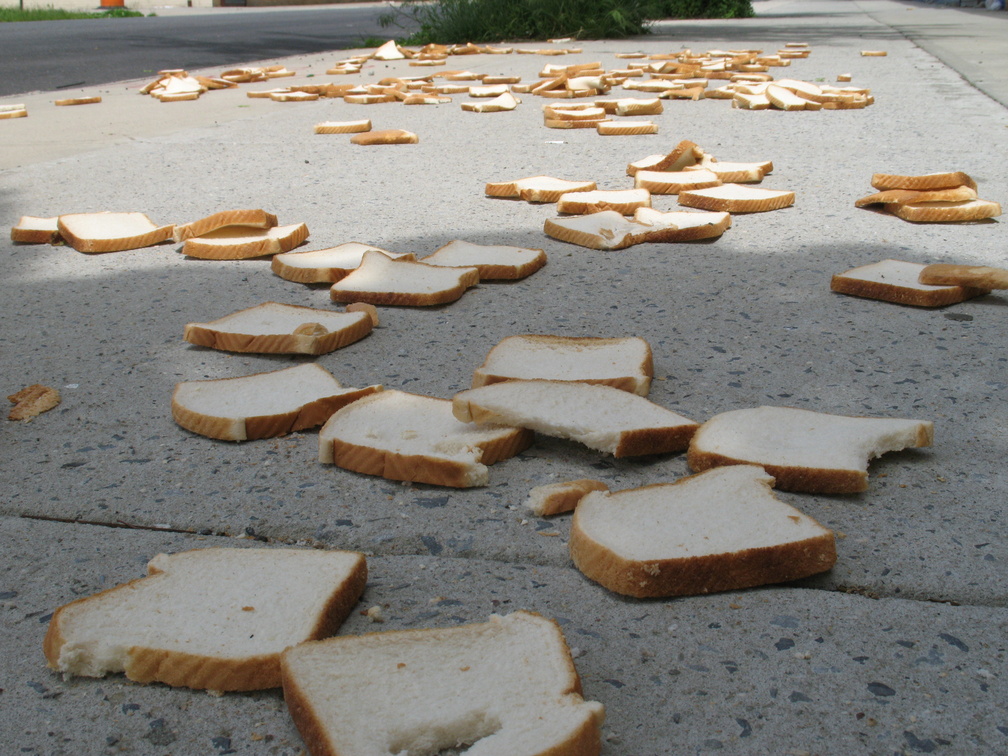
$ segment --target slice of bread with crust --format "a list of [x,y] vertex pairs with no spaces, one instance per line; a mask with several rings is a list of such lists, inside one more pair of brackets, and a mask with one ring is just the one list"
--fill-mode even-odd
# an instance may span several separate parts
[[595,190],[591,191],[566,193],[560,196],[557,203],[557,211],[562,214],[575,214],[579,215],[595,213],[608,210],[617,212],[625,216],[631,216],[640,207],[651,207],[651,194],[647,189],[641,188],[620,190]]
[[455,240],[443,246],[430,255],[420,260],[423,264],[450,267],[473,267],[478,271],[480,281],[487,280],[519,280],[536,272],[546,264],[547,258],[543,249],[524,248],[501,245],[481,245],[462,240]]
[[137,249],[169,241],[172,237],[174,225],[157,226],[145,214],[137,212],[98,212],[92,213],[69,214],[58,216],[57,225],[59,233],[63,240],[77,251],[85,253],[99,253]]
[[682,191],[720,186],[722,182],[717,175],[707,169],[694,169],[696,170],[668,171],[638,170],[634,177],[636,187],[646,189],[653,194],[678,194]]
[[917,202],[901,204],[888,204],[884,206],[886,211],[906,221],[923,223],[930,222],[972,222],[990,219],[1001,215],[1001,208],[999,203],[981,198],[958,202]]
[[933,440],[933,424],[929,421],[906,419],[840,416],[793,408],[765,406],[724,412],[707,420],[694,435],[686,458],[691,469],[698,472],[725,465],[748,464],[760,465],[776,479],[777,487],[782,490],[829,494],[857,493],[868,489],[868,461],[887,452],[930,446]]
[[926,265],[888,259],[879,262],[854,268],[833,276],[831,280],[831,290],[838,293],[919,307],[940,307],[990,293],[989,289],[963,285],[937,285],[920,283],[920,276]]
[[591,249],[608,250],[618,250],[642,243],[665,243],[686,242],[719,237],[731,224],[731,216],[726,212],[679,212],[662,213],[651,208],[641,207],[634,212],[634,219],[627,219],[618,212],[609,210],[578,216],[547,219],[544,223],[544,232],[552,238]]
[[190,238],[202,236],[227,226],[234,226],[264,229],[278,226],[277,216],[260,209],[237,210],[222,211],[190,223],[175,226],[173,234],[174,241],[178,243]]
[[573,511],[582,498],[592,491],[609,491],[608,485],[604,482],[590,479],[578,479],[537,486],[531,489],[525,503],[526,507],[539,517],[547,517]]
[[653,227],[652,231],[647,234],[646,241],[659,242],[690,242],[720,237],[732,224],[732,217],[728,212],[686,211],[661,212],[650,208],[639,208],[634,215],[634,221]]
[[393,258],[415,260],[414,253],[394,253],[374,246],[356,242],[347,242],[334,247],[325,249],[280,253],[271,259],[271,268],[274,273],[284,279],[300,283],[333,283],[342,279],[359,266],[365,252],[374,250]]
[[637,337],[602,338],[598,337],[569,337],[550,335],[516,335],[507,337],[491,349],[481,366],[475,370],[472,381],[473,388],[510,380],[531,380],[572,381],[609,386],[647,397],[653,376],[653,360],[651,348],[645,340]]
[[935,285],[948,285],[976,287],[984,290],[993,289],[1008,289],[1008,269],[985,266],[976,266],[952,264],[931,264],[926,266],[920,271],[918,279],[921,283]]
[[479,284],[479,273],[475,267],[456,268],[431,265],[399,258],[392,258],[378,251],[370,250],[363,254],[360,265],[346,276],[333,284],[330,291],[331,300],[338,302],[364,302],[377,305],[414,306],[431,306],[445,304],[456,301],[469,289]]
[[556,202],[564,193],[580,191],[589,191],[597,189],[595,181],[574,181],[545,176],[535,176],[514,181],[491,183],[485,184],[485,196],[499,198],[520,199],[533,203],[549,203]]
[[372,128],[372,123],[370,119],[360,119],[352,121],[328,121],[319,123],[314,126],[314,134],[340,134],[369,132]]
[[289,251],[304,242],[309,234],[306,225],[303,223],[259,229],[242,226],[225,226],[198,237],[191,237],[184,242],[182,251],[185,256],[202,259],[227,260],[247,259],[271,255]]
[[371,316],[365,312],[341,312],[268,302],[230,314],[211,322],[186,324],[183,338],[194,345],[235,352],[319,355],[334,351],[357,341],[370,333],[373,327]]
[[469,423],[506,425],[527,428],[546,435],[573,440],[618,458],[673,453],[685,450],[700,424],[662,407],[641,396],[609,386],[567,381],[527,380],[510,380],[459,392],[453,399],[453,413],[458,420]]
[[322,428],[319,435],[319,461],[356,472],[397,480],[417,482],[460,488],[486,485],[489,481],[488,465],[512,457],[530,446],[535,437],[531,431],[512,427],[477,427],[459,421],[452,415],[452,401],[393,390],[381,392],[354,403],[335,413]]
[[348,404],[370,394],[381,391],[380,384],[362,388],[345,388],[324,368],[313,362],[284,369],[235,378],[183,382],[176,385],[172,400],[172,414],[176,423],[189,431],[215,439],[241,441],[273,437],[321,425],[336,411]]
[[704,155],[703,150],[696,144],[688,140],[683,140],[670,152],[664,155],[654,155],[629,163],[627,169],[627,174],[634,177],[639,170],[678,172],[683,170],[687,167],[698,164]]
[[966,185],[950,188],[924,191],[901,189],[892,189],[878,192],[859,199],[855,201],[855,207],[865,207],[873,205],[902,204],[925,202],[959,202],[977,199],[977,190]]
[[952,172],[942,172],[920,175],[898,175],[877,173],[872,176],[871,186],[880,191],[896,189],[923,191],[954,188],[960,186],[967,186],[975,190],[977,189],[976,182],[966,173],[959,171]]
[[351,143],[358,145],[384,145],[417,144],[419,141],[417,134],[406,130],[398,129],[388,129],[384,130],[369,131],[357,133],[350,139]]
[[148,576],[64,605],[53,614],[44,642],[44,651],[50,667],[67,675],[98,677],[123,671],[130,680],[218,691],[245,691],[280,687],[280,655],[285,649],[303,641],[321,639],[334,633],[363,593],[368,573],[363,553],[307,549],[211,548],[156,556],[148,563]]
[[569,547],[575,566],[585,575],[613,592],[638,598],[694,595],[746,588],[798,579],[831,569],[837,558],[833,533],[772,495],[773,478],[758,466],[742,465],[712,470],[667,483],[609,493],[589,493],[578,504],[573,517]]
[[765,176],[773,170],[772,161],[741,162],[721,162],[711,159],[706,154],[701,164],[685,168],[686,171],[703,170],[709,171],[719,178],[723,183],[760,183]]
[[57,216],[49,218],[30,216],[22,216],[16,225],[11,228],[11,240],[18,243],[37,244],[45,243],[52,244],[59,244],[62,240],[59,233]]
[[794,204],[796,194],[792,191],[767,189],[736,184],[726,184],[710,188],[685,190],[680,192],[678,198],[679,204],[710,211],[721,211],[733,213],[750,213],[771,211],[789,207]]
[[554,621],[521,610],[506,616],[491,615],[489,622],[438,629],[410,630],[337,637],[326,641],[303,643],[282,655],[283,698],[312,756],[372,756],[379,754],[438,754],[457,748],[476,754],[507,754],[511,756],[597,756],[600,752],[604,706],[582,699],[580,680],[560,628]]

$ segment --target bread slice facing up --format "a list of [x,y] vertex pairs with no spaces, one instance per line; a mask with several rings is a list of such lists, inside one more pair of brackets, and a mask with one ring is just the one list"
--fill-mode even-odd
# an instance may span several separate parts
[[58,226],[58,217],[47,218],[31,216],[22,216],[16,225],[12,227],[10,237],[13,242],[32,244],[57,244],[61,242]]
[[300,283],[333,283],[342,279],[359,266],[365,252],[374,250],[393,258],[399,259],[416,260],[413,253],[393,253],[380,248],[358,242],[346,242],[335,247],[324,249],[281,253],[274,256],[271,261],[271,268],[274,273],[284,279]]
[[871,184],[876,190],[883,191],[897,189],[917,191],[926,191],[951,188],[961,186],[967,186],[975,190],[977,189],[977,184],[969,175],[961,171],[952,171],[918,175],[902,175],[875,173],[872,177]]
[[750,213],[771,211],[789,207],[794,204],[795,196],[793,191],[767,189],[736,184],[725,184],[710,188],[683,190],[678,194],[678,204],[710,211],[721,211],[733,213]]
[[621,457],[674,453],[685,450],[699,424],[637,395],[608,386],[565,381],[525,380],[509,380],[461,392],[453,397],[453,414],[462,422],[482,424],[487,423],[527,428],[551,436],[575,440],[593,449]]
[[345,388],[324,368],[313,362],[280,370],[235,378],[183,382],[176,385],[172,400],[172,416],[176,423],[189,431],[214,439],[240,441],[274,437],[322,425],[337,410],[369,394],[382,391],[380,384],[362,388]]
[[452,401],[393,390],[381,392],[354,403],[335,413],[321,429],[319,439],[319,461],[356,472],[397,480],[418,482],[460,488],[486,485],[489,481],[488,466],[517,454],[530,446],[534,439],[532,431],[511,427],[479,427],[461,422],[452,415]]
[[595,181],[574,181],[545,176],[535,176],[508,182],[486,183],[485,192],[486,197],[520,199],[534,203],[543,203],[556,202],[564,193],[580,191],[591,191],[597,188]]
[[362,302],[378,305],[409,306],[434,306],[457,301],[468,289],[479,284],[479,273],[475,267],[446,267],[431,265],[399,258],[391,258],[378,251],[371,250],[365,252],[357,269],[333,284],[330,290],[331,300],[338,302]]
[[222,211],[193,222],[187,224],[175,226],[173,236],[175,242],[181,242],[193,237],[198,237],[228,226],[235,226],[262,229],[271,228],[278,225],[277,217],[273,214],[259,209]]
[[584,496],[593,491],[609,491],[608,485],[604,482],[590,479],[576,479],[578,480],[565,481],[537,486],[530,490],[525,506],[539,517],[547,517],[573,511]]
[[364,555],[354,552],[299,549],[209,548],[153,557],[148,566],[148,576],[62,606],[53,614],[44,642],[44,651],[50,667],[67,675],[98,677],[123,671],[130,680],[218,691],[245,691],[280,687],[280,654],[287,648],[304,641],[323,638],[335,633],[363,592],[368,574]]
[[489,622],[439,629],[410,630],[337,637],[324,641],[305,643],[288,650],[282,657],[284,698],[312,756],[375,756],[382,754],[432,756],[451,748],[469,746],[468,754],[520,756],[597,756],[600,752],[604,706],[582,699],[580,680],[560,628],[553,621],[523,610],[505,616],[491,615]]
[[184,330],[184,339],[191,344],[225,351],[263,353],[324,354],[354,343],[370,333],[373,327],[372,318],[365,312],[340,312],[268,302],[204,323],[187,323]]
[[906,221],[922,223],[973,222],[991,219],[1000,216],[1002,211],[999,203],[983,199],[973,199],[964,201],[895,203],[884,205],[886,211]]
[[182,251],[186,256],[203,259],[228,260],[246,259],[271,255],[290,251],[305,241],[309,234],[307,226],[302,223],[268,228],[258,228],[236,225],[222,227],[198,237],[191,237],[185,241]]
[[688,242],[720,237],[731,224],[731,216],[726,212],[703,212],[695,213],[682,211],[663,213],[648,207],[640,207],[635,210],[633,219],[627,219],[614,210],[607,210],[582,216],[547,219],[544,224],[544,232],[549,236],[558,240],[592,249],[607,250],[619,250],[641,243],[667,243]]
[[430,255],[421,259],[422,264],[455,267],[472,267],[477,269],[480,281],[487,280],[516,280],[524,278],[541,269],[548,261],[543,249],[524,248],[502,245],[481,245],[462,240],[455,240],[443,246]]
[[829,570],[837,560],[833,533],[797,510],[774,497],[771,489],[774,479],[758,466],[741,465],[716,469],[668,483],[610,493],[590,493],[579,502],[573,517],[569,546],[574,565],[589,578],[616,593],[642,598],[706,594],[794,580]]
[[831,290],[838,293],[906,305],[922,307],[941,307],[990,293],[988,289],[957,285],[928,285],[919,282],[919,278],[926,265],[888,259],[879,262],[854,268],[833,276],[831,280]]
[[722,413],[705,422],[693,436],[687,456],[689,467],[698,472],[725,465],[749,464],[760,465],[776,479],[777,487],[783,490],[828,494],[857,493],[868,489],[868,461],[887,452],[932,445],[933,425],[930,421],[833,415],[795,408],[762,406]]
[[638,337],[569,337],[549,335],[516,335],[507,337],[491,349],[483,363],[474,373],[472,384],[474,388],[503,381],[519,379],[529,380],[573,381],[606,385],[647,397],[653,376],[653,357],[649,343]]
[[574,192],[561,195],[557,203],[557,212],[564,214],[588,214],[609,210],[618,212],[622,215],[633,215],[638,208],[645,207],[651,208],[651,193],[646,189],[639,188],[622,190],[597,190],[585,192]]
[[57,224],[60,236],[75,250],[85,253],[98,253],[136,249],[150,246],[170,240],[174,229],[173,225],[157,226],[145,214],[137,212],[98,212],[62,215],[58,217]]

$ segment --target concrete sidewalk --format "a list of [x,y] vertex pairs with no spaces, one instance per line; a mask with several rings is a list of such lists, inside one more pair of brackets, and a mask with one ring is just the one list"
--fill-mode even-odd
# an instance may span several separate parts
[[[247,99],[250,86],[165,105],[135,93],[142,81],[102,88],[102,105],[55,109],[51,92],[29,101],[29,118],[1,122],[0,221],[85,211],[138,209],[159,223],[186,222],[225,208],[260,207],[309,226],[311,250],[353,240],[424,256],[453,238],[546,249],[549,265],[521,283],[481,285],[454,304],[432,309],[381,308],[382,326],[365,340],[316,360],[346,385],[374,384],[447,398],[465,387],[490,346],[516,332],[644,337],[655,352],[654,402],[701,421],[728,409],[776,403],[827,412],[929,419],[936,423],[933,448],[885,455],[872,463],[869,491],[849,497],[777,493],[837,534],[838,562],[831,572],[798,584],[663,601],[624,600],[583,578],[567,556],[568,518],[536,519],[521,506],[532,486],[569,478],[598,477],[615,490],[675,479],[690,472],[682,455],[629,462],[544,437],[523,455],[490,467],[490,486],[465,490],[399,484],[318,465],[314,432],[242,444],[218,443],[183,431],[170,420],[170,396],[176,382],[247,374],[292,365],[297,359],[222,353],[188,346],[182,328],[268,300],[325,307],[329,292],[277,279],[263,260],[212,262],[185,259],[170,245],[100,256],[0,242],[0,278],[5,284],[0,364],[8,394],[34,382],[59,387],[63,404],[30,422],[0,424],[5,463],[0,469],[1,740],[12,754],[297,754],[304,751],[278,691],[220,697],[111,678],[63,680],[45,667],[40,644],[54,608],[139,575],[154,554],[219,544],[257,547],[309,544],[367,552],[371,579],[360,607],[383,606],[384,625],[354,613],[340,633],[454,625],[524,608],[558,619],[574,654],[586,697],[606,704],[603,754],[735,753],[994,753],[1008,751],[1008,571],[1005,295],[997,293],[938,310],[919,310],[832,294],[831,274],[889,257],[1008,266],[1006,223],[915,225],[853,207],[875,173],[969,172],[985,199],[1008,200],[1008,144],[1003,71],[985,67],[982,81],[936,52],[1001,23],[1004,15],[915,6],[882,0],[769,2],[752,21],[663,23],[658,34],[634,40],[586,42],[578,56],[469,56],[446,66],[534,79],[544,63],[625,65],[615,54],[811,43],[812,55],[775,75],[832,83],[841,72],[873,90],[875,105],[861,111],[734,111],[726,101],[666,102],[657,135],[621,138],[543,128],[539,98],[527,95],[513,113],[465,114],[457,104],[422,107]],[[627,189],[626,163],[670,148],[688,138],[722,160],[774,160],[764,186],[796,191],[793,209],[742,217],[714,244],[642,245],[620,252],[595,252],[553,241],[541,232],[554,208],[486,199],[484,183],[544,174]],[[417,146],[366,148],[311,131],[317,121],[359,119],[419,134]],[[318,82],[344,51],[283,61],[299,75],[278,84]],[[418,73],[403,62],[372,63],[355,82]],[[655,197],[656,209],[675,210],[674,197]],[[859,56],[868,48],[888,51],[884,59]]]

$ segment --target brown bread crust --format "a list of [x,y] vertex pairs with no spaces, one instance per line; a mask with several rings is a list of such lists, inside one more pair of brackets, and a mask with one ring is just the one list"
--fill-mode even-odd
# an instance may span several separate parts
[[919,290],[891,284],[848,277],[837,273],[831,279],[830,290],[839,293],[917,307],[940,307],[964,301],[971,298],[988,294],[990,290],[964,286],[951,286],[939,289]]

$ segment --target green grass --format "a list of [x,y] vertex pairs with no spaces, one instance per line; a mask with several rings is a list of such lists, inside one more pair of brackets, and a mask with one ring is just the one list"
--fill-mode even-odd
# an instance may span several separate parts
[[16,22],[104,18],[143,17],[143,13],[122,8],[114,8],[99,12],[61,10],[50,6],[45,8],[22,9],[15,7],[0,7],[0,22]]

